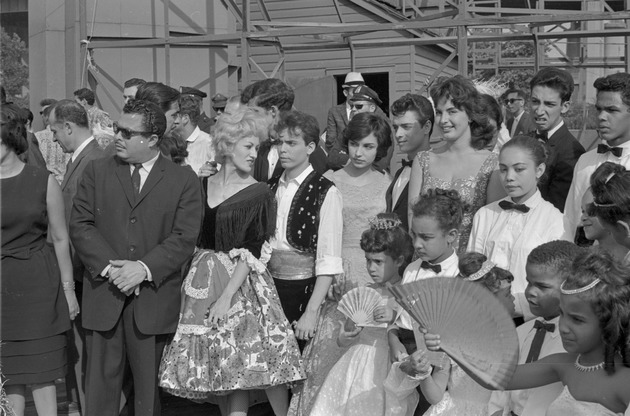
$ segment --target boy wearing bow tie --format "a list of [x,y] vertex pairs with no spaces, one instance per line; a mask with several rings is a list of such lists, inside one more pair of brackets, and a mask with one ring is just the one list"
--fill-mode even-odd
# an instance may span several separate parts
[[545,174],[538,185],[544,199],[552,203],[558,210],[563,211],[573,174],[574,167],[578,159],[585,151],[583,147],[569,131],[562,117],[570,108],[570,101],[574,88],[574,82],[572,77],[567,71],[552,67],[541,69],[533,78],[530,83],[531,91],[531,110],[536,126],[535,137],[546,144],[549,149],[550,153]]
[[[564,270],[568,270],[573,260],[582,250],[574,244],[564,241],[556,240],[541,245],[532,250],[527,259],[526,269],[527,273],[527,287],[525,295],[531,311],[537,318],[526,322],[517,328],[519,343],[519,364],[536,361],[548,355],[565,352],[558,328],[560,308],[560,286],[565,277]],[[525,390],[493,392],[488,407],[488,416],[533,416],[544,415],[550,404],[562,391],[562,383],[554,383],[543,387]]]
[[598,116],[598,130],[602,143],[580,157],[576,164],[564,211],[565,239],[573,242],[580,221],[582,197],[589,186],[589,178],[596,168],[607,161],[618,163],[630,168],[630,73],[618,73],[599,78],[593,83],[597,91],[596,107]]

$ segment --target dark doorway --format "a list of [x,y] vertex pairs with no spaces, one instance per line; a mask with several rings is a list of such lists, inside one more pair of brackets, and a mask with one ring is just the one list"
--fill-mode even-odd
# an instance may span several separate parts
[[[389,72],[377,72],[371,73],[361,72],[367,86],[374,90],[379,96],[382,102],[380,107],[385,114],[389,115]],[[345,98],[342,87],[346,74],[334,75],[337,88],[337,103],[340,104],[344,102]]]

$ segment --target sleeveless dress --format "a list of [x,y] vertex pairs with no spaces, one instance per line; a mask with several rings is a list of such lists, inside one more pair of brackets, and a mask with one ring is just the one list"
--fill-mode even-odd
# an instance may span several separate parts
[[487,189],[491,174],[498,167],[498,155],[492,151],[484,161],[477,174],[464,179],[458,179],[452,182],[431,176],[430,171],[430,151],[423,151],[418,153],[417,157],[422,168],[423,178],[420,194],[424,194],[429,189],[436,188],[457,190],[466,205],[460,230],[458,245],[458,253],[465,253],[472,227],[472,223],[474,215],[479,209],[486,204]]
[[60,273],[53,247],[47,243],[48,216],[46,200],[49,174],[46,170],[30,165],[25,165],[21,173],[13,177],[0,179],[1,197],[1,276],[0,280],[1,294],[1,349],[2,372],[7,380],[7,384],[27,384],[48,382],[66,376],[66,338],[64,333],[70,328],[69,310],[61,285]]
[[[159,372],[159,385],[171,394],[192,399],[204,400],[212,395],[229,393],[234,390],[261,389],[294,382],[303,379],[302,362],[296,339],[284,314],[272,279],[260,257],[263,245],[273,232],[275,224],[275,196],[264,183],[256,183],[240,191],[212,209],[206,204],[199,249],[196,253],[182,287],[182,302],[179,324],[172,342],[165,349]],[[226,319],[215,326],[207,321],[210,309],[226,287],[239,260],[246,262],[252,270],[234,296]]]
[[[344,262],[345,283],[342,285],[344,293],[355,287],[367,285],[373,283],[366,272],[365,254],[360,247],[360,240],[362,232],[369,228],[369,219],[386,210],[386,204],[385,195],[390,183],[389,178],[385,173],[376,181],[363,186],[358,186],[337,180],[337,173],[329,171],[323,175],[332,181],[342,194],[343,202],[343,220],[342,255]],[[315,335],[304,351],[305,368],[308,378],[302,385],[294,389],[289,411],[289,415],[295,416],[310,415],[313,401],[330,370],[341,357],[344,350],[337,345],[337,337],[340,327],[345,321],[345,317],[337,308],[337,301],[326,302],[320,316]]]
[[[620,413],[615,413],[598,403],[581,401],[576,400],[571,394],[567,386],[564,386],[563,390],[559,396],[552,402],[546,413],[546,416],[563,416],[567,415],[574,416],[623,416],[624,414]],[[630,415],[630,408],[624,413]]]
[[451,360],[451,366],[450,376],[447,385],[447,390],[439,403],[430,407],[425,414],[425,416],[486,416],[488,411],[488,402],[490,401],[491,391],[483,388],[478,384],[463,371],[460,366],[455,363]]

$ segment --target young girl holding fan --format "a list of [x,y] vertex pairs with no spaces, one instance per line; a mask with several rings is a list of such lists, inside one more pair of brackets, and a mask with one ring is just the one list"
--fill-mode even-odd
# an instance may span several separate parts
[[540,244],[561,238],[563,234],[563,222],[562,213],[551,204],[543,199],[537,186],[538,181],[545,172],[547,152],[545,146],[533,137],[518,136],[504,144],[499,156],[499,168],[501,183],[509,196],[483,207],[475,214],[467,251],[483,253],[492,261],[500,267],[510,270],[514,276],[512,290],[515,296],[516,313],[523,316],[527,320],[532,318],[524,293],[527,284],[525,266],[529,252]]
[[[630,266],[619,264],[607,251],[592,251],[585,256],[578,257],[566,273],[566,279],[561,286],[560,308],[561,312],[559,324],[563,345],[567,352],[547,356],[535,362],[518,366],[507,388],[509,390],[533,388],[556,382],[562,382],[565,388],[547,410],[547,416],[586,416],[599,415],[603,416],[630,415],[630,347]],[[426,345],[433,350],[438,350],[440,344],[439,335],[426,334]],[[469,374],[484,386],[489,387],[473,374]]]
[[[370,229],[363,232],[360,244],[365,253],[368,273],[374,283],[369,286],[377,291],[382,297],[381,304],[373,311],[374,324],[358,327],[348,318],[345,326],[340,329],[338,336],[338,344],[342,347],[349,347],[328,374],[316,397],[310,414],[314,416],[345,415],[383,415],[385,411],[385,395],[383,384],[390,366],[387,341],[387,323],[392,321],[394,315],[393,308],[397,305],[386,288],[387,285],[399,283],[401,279],[401,273],[410,261],[413,251],[411,239],[395,214],[380,214],[370,222]],[[359,287],[356,291],[365,290]]]

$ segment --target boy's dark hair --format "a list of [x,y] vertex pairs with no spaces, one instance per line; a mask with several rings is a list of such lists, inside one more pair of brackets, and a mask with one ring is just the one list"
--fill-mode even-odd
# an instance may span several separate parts
[[523,90],[515,88],[513,88],[508,90],[503,94],[504,99],[505,98],[507,98],[507,96],[511,94],[516,93],[518,97],[523,99],[526,100],[527,98],[527,94]]
[[89,106],[93,105],[95,101],[95,95],[93,91],[87,88],[82,88],[75,91],[74,91],[73,95],[80,99],[80,100],[84,100],[84,98]]
[[124,88],[129,88],[135,86],[139,87],[145,84],[146,82],[145,80],[138,78],[132,78],[124,82]]
[[570,101],[574,88],[574,79],[568,71],[553,67],[547,67],[538,71],[534,76],[530,82],[530,88],[532,89],[537,86],[542,86],[550,88],[558,92],[562,103]]
[[630,74],[626,73],[615,73],[605,77],[601,77],[595,80],[594,85],[598,93],[607,91],[612,92],[619,92],[623,103],[628,106],[630,106]]
[[291,110],[283,114],[275,128],[276,132],[279,133],[286,129],[291,136],[299,136],[301,135],[307,145],[313,142],[316,146],[319,141],[319,126],[317,120],[313,116],[303,112],[295,110]]
[[426,98],[417,94],[408,93],[392,103],[391,110],[392,115],[396,117],[402,117],[407,111],[412,111],[416,113],[417,119],[421,127],[425,125],[427,121],[431,121],[431,128],[429,132],[429,137],[432,133],[434,122],[434,110],[430,101]]
[[562,240],[556,240],[539,245],[533,249],[527,257],[527,263],[538,266],[542,266],[546,268],[552,268],[563,281],[566,276],[566,273],[577,256],[584,254],[585,250],[573,243]]
[[293,89],[279,79],[271,78],[258,81],[247,86],[243,91],[241,95],[241,103],[248,104],[251,100],[255,98],[255,105],[268,110],[274,105],[282,112],[291,110],[295,97]]

